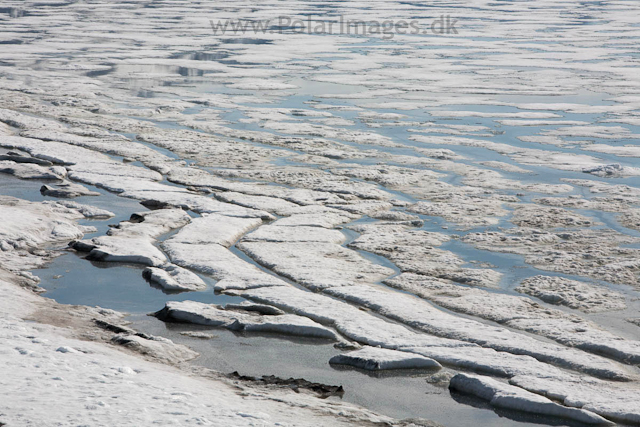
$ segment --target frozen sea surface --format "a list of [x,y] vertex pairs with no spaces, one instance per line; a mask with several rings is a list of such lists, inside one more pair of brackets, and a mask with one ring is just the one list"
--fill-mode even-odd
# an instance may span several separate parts
[[[640,312],[640,82],[638,78],[639,6],[634,2],[537,1],[533,2],[394,2],[242,1],[224,7],[204,1],[151,2],[27,3],[9,0],[0,13],[0,194],[40,203],[68,200],[41,195],[40,186],[72,182],[98,194],[69,199],[113,212],[112,218],[78,218],[80,225],[92,227],[73,251],[64,242],[47,248],[61,255],[35,271],[45,295],[62,303],[99,306],[129,313],[135,328],[185,344],[202,353],[194,364],[250,375],[277,375],[346,386],[344,399],[396,418],[424,417],[448,425],[574,425],[535,408],[540,395],[618,423],[640,424]],[[272,306],[335,330],[339,343],[205,327],[215,338],[205,340],[181,332],[202,332],[203,326],[168,323],[144,315],[161,310],[169,301],[192,301],[219,306],[251,302]],[[368,345],[419,354],[445,366],[437,379],[429,372],[371,375],[354,369],[329,367],[328,359],[348,349]],[[497,402],[447,390],[448,379],[468,370],[517,386],[520,412],[498,407]],[[282,24],[282,17],[320,25],[345,19],[375,22],[411,22],[423,30],[416,34],[331,31],[310,33]],[[141,277],[147,261],[169,272],[187,268],[208,286],[197,292],[164,292]],[[266,22],[266,31],[214,31],[214,22]],[[456,20],[457,33],[434,34],[430,25],[442,17]],[[3,250],[24,250],[18,230],[10,229]],[[533,279],[545,289],[522,291],[521,282]],[[63,181],[41,179],[54,171]],[[187,212],[188,218],[169,210],[176,207]],[[11,257],[0,259],[10,269]]]

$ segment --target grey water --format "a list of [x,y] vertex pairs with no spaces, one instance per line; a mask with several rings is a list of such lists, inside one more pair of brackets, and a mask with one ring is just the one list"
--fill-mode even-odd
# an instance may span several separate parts
[[[558,423],[543,417],[529,416],[514,412],[497,412],[481,401],[468,400],[464,397],[451,394],[446,387],[429,383],[432,373],[423,371],[408,371],[378,375],[356,369],[332,367],[328,362],[331,357],[340,353],[332,344],[322,340],[306,339],[292,339],[274,335],[240,334],[225,330],[191,325],[162,323],[145,316],[131,316],[132,326],[140,331],[166,337],[177,343],[185,344],[202,355],[192,363],[226,373],[237,371],[241,374],[253,376],[274,375],[284,378],[299,378],[331,385],[341,385],[346,389],[342,400],[363,406],[379,413],[399,419],[414,418],[429,419],[450,427],[483,425],[499,427],[517,426],[530,427],[542,424],[555,425],[580,426],[572,423]],[[180,335],[187,330],[210,333],[214,338],[207,340]],[[455,412],[455,422],[451,417]]]

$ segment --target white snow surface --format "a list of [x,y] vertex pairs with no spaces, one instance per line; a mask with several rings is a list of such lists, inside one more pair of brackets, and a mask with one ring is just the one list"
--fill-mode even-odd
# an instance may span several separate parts
[[167,321],[173,321],[220,327],[224,327],[228,329],[251,332],[266,332],[290,335],[337,340],[337,335],[332,330],[313,321],[308,318],[292,314],[272,315],[262,315],[254,311],[246,311],[239,307],[227,310],[218,306],[190,301],[176,302],[176,301],[167,302],[161,313],[161,319]]
[[219,377],[207,378],[171,366],[155,363],[105,344],[78,339],[70,334],[70,329],[21,320],[37,311],[42,302],[38,296],[9,282],[3,277],[0,281],[0,340],[3,344],[0,354],[0,387],[4,391],[0,405],[0,422],[10,425],[58,426],[87,425],[97,426],[190,425],[234,426],[319,425],[350,425],[354,423],[387,422],[391,420],[352,405],[329,400],[321,400],[312,395],[294,393],[289,390],[246,388],[240,384],[235,385]]
[[336,286],[349,286],[364,282],[374,282],[384,279],[393,273],[392,269],[372,263],[354,251],[345,248],[335,243],[329,243],[312,241],[308,242],[290,242],[286,245],[275,242],[261,242],[243,241],[238,244],[238,248],[249,255],[260,264],[313,290]]
[[176,243],[201,244],[209,244],[211,243],[229,247],[244,234],[262,224],[262,220],[258,218],[242,218],[211,213],[209,214],[204,214],[200,217],[192,219],[190,224],[186,225],[177,233],[167,240],[167,242]]
[[80,242],[91,248],[87,257],[92,260],[110,262],[118,262],[140,264],[158,268],[167,262],[167,258],[163,252],[155,246],[155,238],[172,230],[188,224],[191,220],[189,215],[181,209],[160,209],[158,210],[138,213],[133,215],[131,220],[120,222],[117,227],[110,229],[106,236],[96,237],[88,241]]
[[504,409],[508,409],[568,419],[591,425],[613,425],[613,423],[590,411],[567,407],[557,404],[549,399],[496,380],[489,377],[460,373],[451,379],[449,387],[454,390],[473,395],[489,402],[491,406]]
[[206,289],[207,285],[200,277],[188,270],[172,264],[162,266],[162,268],[152,267],[148,267],[143,270],[143,276],[151,282],[158,285],[163,289],[167,291],[196,291]]
[[366,370],[373,370],[412,369],[438,369],[442,366],[434,360],[423,356],[381,348],[371,347],[364,347],[362,349],[338,355],[331,358],[329,362],[333,364],[349,365]]
[[245,289],[263,286],[283,286],[286,282],[258,268],[237,256],[225,247],[214,243],[206,244],[179,243],[168,240],[162,244],[162,247],[173,263],[216,278],[218,282],[214,285],[216,290],[236,289]]

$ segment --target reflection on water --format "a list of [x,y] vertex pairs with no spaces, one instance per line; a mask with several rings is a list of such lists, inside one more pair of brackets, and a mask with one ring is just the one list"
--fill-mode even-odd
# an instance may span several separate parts
[[178,53],[174,54],[169,57],[172,59],[185,59],[201,61],[218,61],[227,58],[230,54],[227,52],[221,51],[216,52],[200,52]]
[[109,75],[113,75],[125,81],[129,80],[146,79],[158,79],[158,83],[162,83],[161,79],[173,76],[194,77],[201,77],[207,74],[219,72],[214,70],[204,70],[176,65],[154,64],[127,64],[114,66],[108,69],[91,71],[84,74],[87,76],[96,78]]
[[[201,326],[161,322],[147,316],[131,316],[132,326],[142,332],[166,337],[177,343],[187,345],[201,354],[193,363],[225,373],[236,371],[243,375],[255,376],[274,375],[283,378],[303,378],[309,381],[332,385],[342,385],[345,390],[342,400],[361,405],[379,413],[399,419],[416,417],[430,419],[448,426],[476,426],[513,427],[513,421],[490,410],[469,405],[461,405],[452,399],[447,387],[426,382],[431,372],[406,371],[398,373],[377,374],[356,369],[329,366],[328,359],[342,352],[324,340],[279,336],[271,334],[241,334],[224,329]],[[215,337],[207,340],[180,335],[186,331],[204,332]],[[535,421],[521,420],[520,427],[532,427],[536,425]],[[451,423],[451,414],[455,414],[456,424]]]
[[241,37],[237,38],[226,38],[219,40],[224,44],[251,44],[256,45],[273,44],[272,40],[256,38],[248,38]]
[[32,272],[41,278],[40,286],[47,290],[44,296],[54,299],[60,303],[99,306],[129,313],[150,313],[162,309],[167,301],[183,301],[188,300],[211,304],[242,303],[242,298],[215,294],[212,287],[215,281],[209,278],[202,277],[209,286],[205,291],[167,294],[148,283],[142,276],[143,266],[128,264],[100,262],[90,262],[74,252],[69,252],[53,260],[48,268]]

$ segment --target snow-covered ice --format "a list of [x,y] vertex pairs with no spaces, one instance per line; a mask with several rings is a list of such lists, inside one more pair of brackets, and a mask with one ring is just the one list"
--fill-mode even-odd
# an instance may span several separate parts
[[[99,341],[100,330],[84,325],[85,330],[77,331],[80,318],[88,325],[94,317],[110,319],[118,315],[108,310],[88,309],[66,314],[71,308],[50,303],[11,282],[10,277],[3,275],[0,281],[0,314],[2,321],[0,336],[4,344],[0,357],[0,384],[5,394],[0,405],[0,422],[9,425],[31,424],[40,426],[59,425],[74,425],[82,421],[98,426],[129,425],[167,425],[201,423],[224,426],[272,425],[350,425],[354,423],[387,422],[391,420],[350,404],[319,399],[311,395],[293,393],[290,389],[262,388],[233,382],[218,374],[203,376],[185,366],[183,370],[157,362],[173,363],[195,357],[195,352],[158,337],[151,339],[133,335],[113,334],[115,347]],[[28,322],[22,319],[50,309],[64,314],[57,314],[58,325]],[[92,334],[92,340],[83,339],[82,333]],[[149,360],[141,359],[141,353]]]
[[375,282],[390,276],[394,272],[389,268],[375,264],[362,257],[356,252],[345,248],[335,243],[316,242],[290,242],[285,246],[278,242],[262,242],[243,241],[237,247],[252,257],[260,264],[273,270],[279,274],[315,290],[335,286],[347,286],[363,282]]
[[158,210],[133,214],[130,220],[120,222],[117,227],[110,228],[106,236],[96,237],[87,241],[73,242],[70,247],[82,252],[88,252],[87,259],[98,261],[141,264],[153,267],[159,267],[167,262],[167,258],[161,250],[155,246],[155,238],[172,230],[188,224],[191,220],[188,214],[180,209],[162,209]]
[[372,347],[365,347],[361,349],[332,357],[329,362],[333,364],[348,365],[367,370],[413,369],[438,369],[442,366],[434,360],[423,356],[401,352],[394,350]]
[[166,241],[162,246],[172,262],[182,267],[191,269],[218,279],[215,285],[216,290],[237,289],[243,289],[264,286],[280,286],[285,284],[286,282],[263,271],[252,264],[242,259],[223,246],[216,244],[195,244]]
[[160,319],[166,321],[181,322],[220,327],[241,331],[252,332],[266,332],[337,340],[337,335],[331,330],[307,318],[291,314],[273,315],[263,315],[252,310],[246,310],[241,306],[228,309],[191,301],[171,302],[166,304],[165,308],[154,315]]
[[177,243],[200,244],[216,244],[229,247],[243,235],[262,224],[262,220],[258,218],[244,218],[222,215],[214,213],[209,213],[193,219],[176,234],[167,240],[167,244]]
[[625,301],[624,295],[607,289],[586,283],[567,279],[561,277],[539,276],[534,276],[523,281],[516,289],[519,292],[534,296],[546,302],[558,305],[563,305],[583,311],[588,312],[596,312],[622,310],[627,307]]
[[[135,333],[116,312],[79,306],[58,306],[35,293],[66,299],[70,288],[51,284],[52,269],[77,262],[106,282],[138,268],[163,293],[144,288],[185,319],[250,331],[326,335],[339,350],[365,348],[338,356],[361,367],[402,367],[425,360],[445,366],[454,388],[482,397],[502,415],[527,410],[548,423],[614,421],[639,425],[637,316],[640,285],[640,171],[639,165],[640,85],[637,68],[638,5],[633,2],[462,2],[458,1],[349,3],[283,0],[267,6],[253,0],[225,5],[183,1],[140,3],[5,0],[0,10],[0,284],[4,338],[0,356],[9,376],[0,376],[8,395],[0,410],[0,424],[99,424],[330,425],[392,421],[359,408],[267,387],[261,390],[227,382],[191,376],[192,350],[161,337]],[[219,33],[211,25],[219,21],[263,22],[278,15],[325,26],[343,17],[368,23],[412,20],[428,31],[437,15],[456,19],[457,34],[348,33],[335,31],[313,34],[279,25],[259,34]],[[437,401],[446,404],[431,413],[459,425],[472,422],[457,417],[480,410],[442,394],[429,400],[409,395],[397,414],[427,413]],[[516,422],[484,410],[472,423],[501,426]],[[107,267],[67,254],[68,242],[88,259],[115,262]],[[179,338],[192,343],[206,326],[179,325],[193,333]],[[20,409],[26,402],[54,415],[49,418]],[[114,292],[104,304],[116,304],[132,296]],[[150,363],[142,358],[183,366],[188,372]],[[364,396],[362,400],[389,411],[390,406]],[[112,323],[98,330],[90,318]],[[26,323],[25,318],[61,326]],[[317,362],[328,372],[328,357]],[[222,339],[197,343],[218,346]],[[199,376],[219,375],[198,369]]]
[[159,286],[166,291],[193,291],[204,290],[207,286],[205,282],[195,274],[188,270],[175,265],[166,265],[161,268],[153,267],[148,267],[143,270],[143,277],[147,280]]
[[473,395],[489,402],[491,406],[504,409],[509,409],[554,417],[564,418],[592,425],[612,425],[613,423],[590,411],[567,407],[558,404],[549,399],[487,377],[483,377],[469,374],[459,373],[451,379],[449,387],[453,390]]

